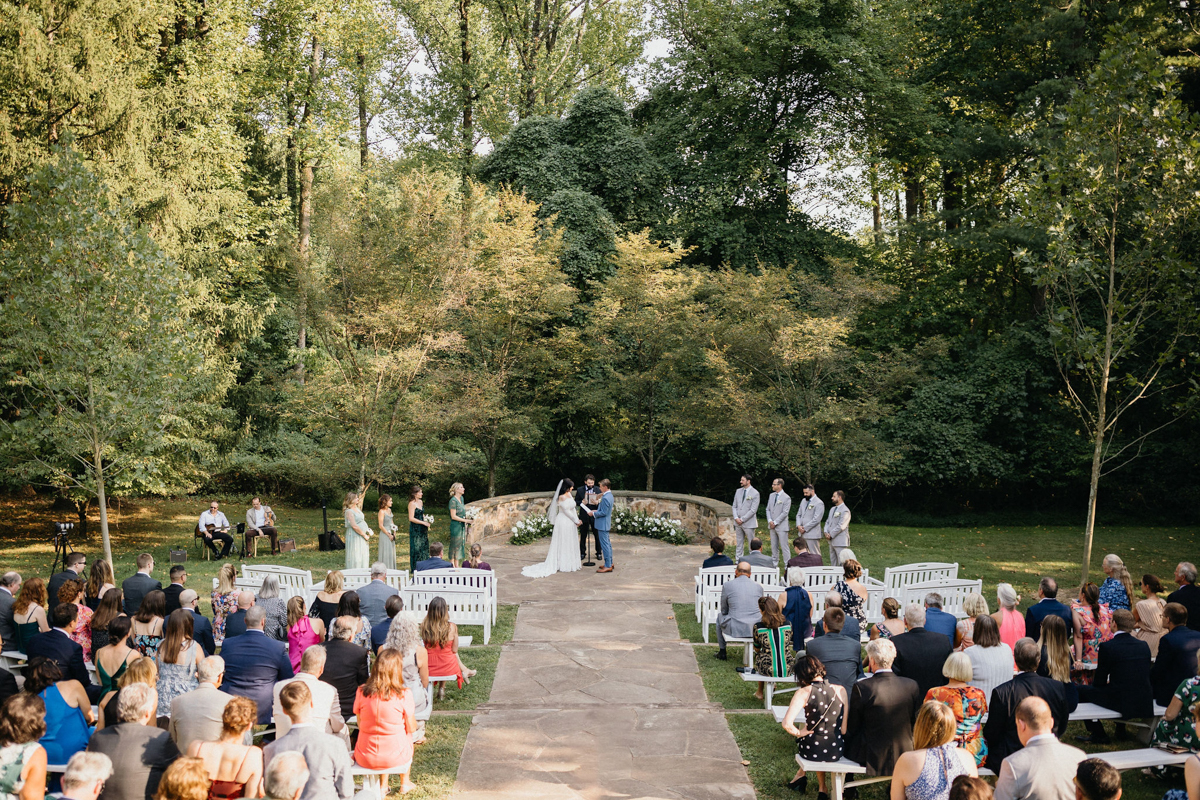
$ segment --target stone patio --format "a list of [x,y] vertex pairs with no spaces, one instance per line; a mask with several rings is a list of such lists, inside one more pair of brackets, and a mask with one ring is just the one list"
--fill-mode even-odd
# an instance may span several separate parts
[[520,576],[521,567],[544,559],[550,540],[526,546],[490,545],[483,556],[498,573],[501,602],[520,603],[514,638],[503,649],[489,702],[479,707],[460,762],[454,796],[477,800],[485,798],[754,798],[754,792],[720,706],[707,702],[691,646],[679,640],[671,602],[692,602],[694,575],[708,548],[669,545],[637,537],[613,537],[615,573],[597,574],[594,567],[537,580]]

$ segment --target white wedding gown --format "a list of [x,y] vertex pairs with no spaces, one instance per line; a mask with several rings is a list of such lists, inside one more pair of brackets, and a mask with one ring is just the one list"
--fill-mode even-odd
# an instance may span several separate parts
[[581,559],[579,555],[578,512],[573,500],[569,495],[558,501],[557,508],[552,508],[554,525],[549,552],[545,562],[522,568],[522,574],[529,577],[538,578],[547,577],[557,572],[572,572],[581,570]]

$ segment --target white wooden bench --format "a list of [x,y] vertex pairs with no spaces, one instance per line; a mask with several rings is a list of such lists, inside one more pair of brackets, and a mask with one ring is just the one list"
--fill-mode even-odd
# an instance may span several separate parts
[[750,672],[752,673],[739,673],[742,680],[748,683],[762,683],[764,694],[764,706],[767,710],[771,710],[775,693],[785,693],[794,691],[800,687],[794,685],[789,688],[777,689],[775,684],[797,684],[795,676],[778,677],[767,676]]
[[28,657],[25,653],[17,651],[7,651],[0,654],[0,668],[3,668],[15,674],[22,670],[27,665]]
[[264,565],[254,566],[243,564],[242,569],[242,578],[249,580],[257,580],[261,586],[261,580],[268,575],[274,576],[280,587],[281,595],[285,600],[297,595],[308,601],[313,583],[310,571],[297,568],[274,565]]
[[[701,612],[700,619],[703,640],[706,644],[710,642],[709,625],[717,625],[717,618],[720,612],[720,601],[724,583],[734,577],[734,567],[719,567],[700,571],[705,574],[704,593],[701,599]],[[751,567],[751,579],[763,586],[764,595],[778,595],[785,589],[777,584],[778,571],[768,567]],[[698,582],[701,576],[697,576]]]
[[[351,772],[352,778],[363,778],[363,790],[371,789],[379,800],[384,800],[389,793],[390,776],[406,774],[397,769],[383,770],[374,770],[365,768],[358,765],[352,761]],[[407,771],[411,771],[411,761],[407,766]]]
[[[845,788],[883,782],[892,780],[890,775],[874,776],[865,776],[866,768],[862,765],[847,758],[843,758],[836,762],[826,762],[810,761],[797,755],[795,762],[808,773],[825,773],[830,774],[832,785],[830,795],[831,800],[843,800]],[[986,767],[980,767],[977,773],[982,777],[996,774]],[[847,775],[863,775],[863,778],[850,781],[846,781]]]
[[489,644],[492,625],[490,598],[486,590],[460,586],[428,587],[419,587],[409,584],[401,594],[407,611],[423,614],[427,612],[430,604],[435,597],[442,597],[448,605],[450,621],[459,626],[466,625],[484,627],[484,645]]
[[885,569],[883,582],[886,588],[886,594],[899,600],[902,598],[903,589],[912,583],[923,583],[936,580],[950,580],[957,579],[959,567],[958,563],[935,562],[920,562]]
[[421,588],[440,587],[463,587],[485,591],[489,600],[492,623],[495,624],[497,617],[497,577],[495,572],[488,570],[465,568],[448,568],[431,570],[414,571],[408,585]]
[[[343,589],[348,590],[355,590],[364,586],[372,580],[370,568],[340,569],[343,577]],[[384,582],[401,592],[409,582],[409,574],[407,570],[389,569]],[[323,589],[323,583],[316,586],[318,591]]]
[[933,591],[942,596],[942,610],[960,619],[967,617],[962,605],[970,593],[982,593],[982,580],[944,579],[909,584],[904,588],[900,600],[902,609],[913,603],[923,605],[925,596]]

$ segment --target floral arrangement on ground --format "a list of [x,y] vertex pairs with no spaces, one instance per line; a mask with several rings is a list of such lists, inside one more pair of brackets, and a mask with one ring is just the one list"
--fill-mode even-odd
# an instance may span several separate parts
[[[678,545],[690,543],[690,535],[676,522],[642,512],[636,512],[622,508],[614,511],[612,529],[613,534],[644,536]],[[516,545],[526,545],[538,539],[552,536],[553,526],[544,514],[535,514],[519,521],[512,529],[510,543]]]

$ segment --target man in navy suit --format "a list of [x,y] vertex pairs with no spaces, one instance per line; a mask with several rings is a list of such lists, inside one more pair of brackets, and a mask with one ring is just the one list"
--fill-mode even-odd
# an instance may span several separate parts
[[429,548],[430,558],[417,562],[414,567],[414,571],[419,571],[452,568],[452,564],[441,557],[443,552],[443,546],[441,542],[431,542]]
[[245,633],[247,629],[246,618],[247,611],[255,605],[255,599],[254,594],[246,590],[238,594],[238,610],[226,617],[225,640],[239,636]]
[[1158,655],[1149,673],[1155,701],[1164,707],[1169,704],[1180,683],[1197,675],[1197,652],[1200,648],[1200,633],[1188,628],[1188,611],[1183,605],[1176,603],[1167,603],[1163,610],[1162,621],[1168,632],[1160,638]]
[[733,561],[728,556],[724,554],[725,544],[723,540],[719,537],[713,537],[710,542],[710,546],[713,554],[702,562],[702,568],[706,569],[709,568],[727,566],[735,566]]
[[140,553],[136,560],[138,572],[121,583],[124,603],[124,610],[127,615],[132,616],[137,613],[143,599],[150,591],[162,589],[161,583],[151,577],[154,566],[154,559],[149,553]]
[[67,555],[64,561],[64,571],[54,575],[50,578],[47,588],[49,602],[52,606],[58,603],[58,592],[67,580],[87,580],[81,576],[86,570],[86,555],[76,552]]
[[947,679],[943,672],[945,662],[953,649],[952,640],[948,640],[944,635],[927,629],[925,624],[927,615],[925,609],[912,603],[905,609],[904,616],[907,629],[905,633],[895,636],[890,641],[894,646],[896,653],[893,669],[896,674],[914,680],[919,688],[919,697],[922,701],[930,688],[946,685]]
[[77,607],[72,603],[60,603],[54,607],[51,616],[52,630],[35,635],[26,646],[26,653],[30,660],[39,656],[56,662],[62,673],[63,679],[73,679],[78,681],[84,686],[93,702],[98,701],[100,694],[100,687],[93,684],[84,662],[82,647],[70,638],[77,624]]
[[180,596],[183,591],[187,576],[186,569],[181,563],[172,566],[169,572],[170,584],[163,590],[166,597],[166,613],[169,617],[171,612],[182,607]]
[[198,595],[194,590],[186,589],[178,596],[182,608],[190,610],[193,616],[193,640],[199,644],[205,652],[206,656],[214,656],[216,648],[213,629],[211,623],[198,609]]
[[[1152,655],[1147,643],[1131,635],[1136,623],[1132,613],[1124,608],[1113,611],[1113,621],[1117,630],[1112,639],[1099,645],[1097,665],[1092,686],[1079,686],[1079,694],[1081,702],[1090,702],[1121,712],[1123,718],[1132,719],[1153,717],[1153,692],[1150,680]],[[1110,741],[1100,720],[1085,721],[1090,736],[1075,738],[1097,744],[1105,744]],[[1124,736],[1124,724],[1117,723],[1118,738]]]
[[1019,739],[1016,721],[1016,711],[1022,700],[1030,696],[1040,697],[1049,705],[1054,721],[1054,734],[1061,737],[1066,728],[1070,714],[1077,707],[1077,698],[1068,693],[1067,684],[1036,674],[1040,656],[1040,647],[1030,637],[1017,640],[1014,649],[1014,660],[1019,672],[1013,679],[994,688],[988,703],[988,721],[984,724],[983,734],[988,747],[987,766],[998,774],[1005,758],[1025,746]]
[[266,612],[260,605],[249,609],[245,615],[247,630],[245,634],[225,641],[221,652],[226,668],[223,690],[232,695],[246,697],[257,702],[259,724],[270,722],[273,706],[273,686],[279,681],[295,677],[288,653],[287,645],[266,636],[264,631]]
[[403,610],[404,605],[401,596],[397,594],[387,598],[384,606],[386,617],[380,624],[372,626],[371,631],[372,652],[377,653],[379,648],[386,642],[393,619]]
[[958,620],[954,615],[943,611],[942,606],[943,600],[941,594],[934,592],[929,592],[924,599],[924,603],[926,610],[925,629],[937,633],[941,633],[947,636],[953,649]]
[[1182,562],[1177,565],[1174,575],[1175,583],[1181,587],[1167,596],[1167,603],[1177,603],[1185,607],[1188,613],[1188,627],[1194,630],[1200,631],[1200,587],[1196,587],[1197,575],[1196,567],[1191,562]]
[[1033,605],[1027,610],[1025,619],[1026,625],[1026,636],[1035,640],[1040,640],[1042,620],[1049,615],[1056,615],[1063,619],[1068,631],[1073,630],[1073,621],[1070,608],[1056,600],[1058,589],[1056,580],[1050,577],[1043,577],[1040,582],[1039,589],[1039,602]]

